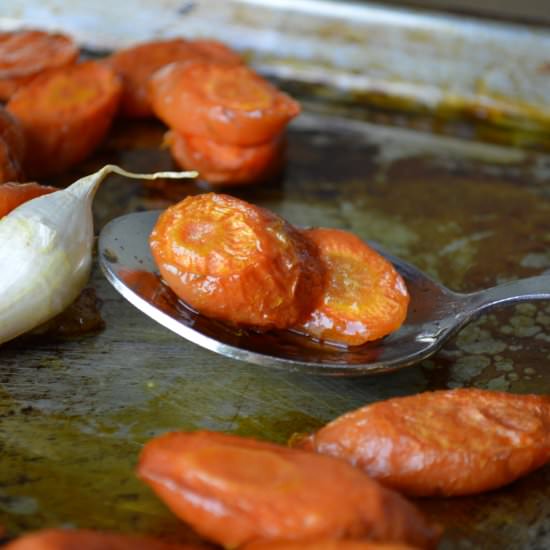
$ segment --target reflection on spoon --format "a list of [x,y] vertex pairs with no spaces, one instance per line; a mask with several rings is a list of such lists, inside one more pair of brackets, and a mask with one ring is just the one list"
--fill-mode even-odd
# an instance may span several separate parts
[[346,349],[322,344],[290,331],[278,331],[259,333],[226,325],[218,321],[204,317],[185,306],[159,278],[158,272],[149,252],[148,237],[161,211],[132,213],[114,220],[102,230],[99,240],[99,255],[101,268],[109,281],[132,304],[159,323],[196,344],[229,357],[265,366],[326,375],[355,376],[395,370],[418,362],[434,354],[450,337],[483,312],[500,304],[539,299],[550,299],[550,275],[543,275],[513,282],[470,294],[456,293],[439,284],[411,265],[386,253],[373,243],[368,243],[390,260],[405,279],[411,299],[407,319],[400,329],[381,340]]

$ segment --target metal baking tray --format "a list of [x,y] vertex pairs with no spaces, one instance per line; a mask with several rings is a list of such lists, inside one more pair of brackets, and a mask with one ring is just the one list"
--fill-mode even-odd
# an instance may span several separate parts
[[[469,291],[519,277],[534,275],[550,268],[550,157],[545,151],[550,107],[546,58],[550,35],[543,30],[347,2],[297,1],[182,1],[80,2],[13,0],[0,8],[0,27],[43,26],[71,31],[91,54],[162,35],[215,36],[246,52],[252,64],[302,100],[305,112],[290,126],[287,167],[280,180],[264,185],[223,190],[277,211],[295,224],[346,227],[420,267],[453,289]],[[59,322],[45,334],[23,337],[0,348],[0,521],[11,536],[35,528],[63,525],[148,533],[176,539],[193,537],[132,473],[141,444],[156,434],[175,429],[213,429],[284,442],[295,432],[309,431],[340,414],[374,400],[439,388],[471,386],[519,392],[550,393],[550,305],[542,302],[511,307],[485,316],[464,330],[431,360],[392,374],[362,379],[322,378],[234,362],[192,345],[155,324],[124,301],[96,270],[76,317],[97,328],[96,299],[104,328],[79,336]],[[474,498],[419,500],[418,505],[447,528],[440,548],[526,549],[550,548],[550,468],[545,468],[508,487]],[[173,167],[168,152],[160,147],[165,129],[158,121],[118,121],[96,155],[53,183],[64,185],[110,161],[132,170],[157,170]],[[201,182],[142,184],[110,176],[98,193],[94,207],[97,230],[115,216],[142,209],[162,208],[187,195],[209,189]]]

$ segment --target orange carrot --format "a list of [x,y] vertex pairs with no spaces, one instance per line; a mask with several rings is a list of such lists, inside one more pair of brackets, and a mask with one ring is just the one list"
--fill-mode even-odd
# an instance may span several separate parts
[[145,537],[112,533],[97,532],[88,530],[71,530],[49,529],[22,536],[6,546],[4,550],[138,550],[206,550],[205,546],[190,544],[179,544],[166,542]]
[[0,33],[0,100],[7,100],[21,87],[27,84],[36,76],[46,70],[70,65],[77,61],[79,54],[78,47],[72,38],[67,35],[36,30],[23,30],[19,31]]
[[198,171],[201,178],[213,184],[232,185],[253,183],[262,181],[274,176],[281,169],[284,150],[284,139],[281,135],[268,143],[257,146],[244,147],[220,144],[211,140],[197,136],[180,134],[176,132],[169,132],[167,138],[173,158],[183,168]]
[[286,328],[308,313],[320,294],[322,273],[316,250],[298,231],[278,216],[264,209],[227,195],[210,193],[187,198],[166,210],[160,217],[150,237],[152,254],[164,280],[177,295],[194,309],[208,316],[235,323],[264,328]]
[[321,340],[348,345],[359,345],[371,340],[379,339],[400,327],[406,316],[409,298],[403,279],[388,261],[353,234],[342,230],[319,228],[305,231],[305,236],[310,239],[317,245],[326,275],[326,285],[320,302],[305,321],[295,328],[300,331]]
[[245,66],[198,61],[194,62],[171,64],[156,72],[151,79],[151,98],[154,111],[165,123],[182,134],[191,134],[210,139],[228,145],[253,146],[268,142],[281,133],[288,122],[300,112],[299,104]]
[[405,543],[424,548],[433,548],[440,534],[415,508],[396,493],[382,487],[360,471],[337,459],[259,441],[212,432],[169,433],[146,443],[140,458],[137,474],[151,486],[176,515],[193,526],[202,535],[228,548],[262,540],[285,541],[350,538],[384,542]]
[[158,69],[172,62],[202,59],[211,59],[229,63],[242,63],[240,57],[226,46],[218,42],[200,41],[191,42],[180,38],[175,39],[145,42],[117,51],[105,61],[119,74],[123,82],[123,91],[120,106],[120,112],[127,117],[148,117],[153,116],[148,87],[150,78]]
[[59,190],[55,187],[45,186],[41,185],[35,182],[23,183],[17,183],[9,182],[0,184],[0,218],[6,215],[21,204],[39,196],[57,191]]
[[264,542],[254,543],[244,546],[241,550],[415,550],[412,546],[401,544],[364,542],[362,541],[340,540],[317,540],[313,541],[283,542]]
[[421,496],[443,495],[448,496],[473,494],[500,487],[545,464],[550,460],[550,398],[532,395],[518,395],[475,389],[461,389],[426,393],[402,398],[396,398],[366,406],[336,419],[313,435],[297,443],[301,447],[347,460],[384,484],[407,494]]
[[63,172],[85,158],[96,148],[107,132],[117,108],[121,91],[120,80],[112,70],[99,63],[91,61],[47,72],[37,77],[27,86],[21,89],[12,97],[7,106],[8,110],[18,118],[24,129],[28,144],[25,168],[28,175],[38,178]]

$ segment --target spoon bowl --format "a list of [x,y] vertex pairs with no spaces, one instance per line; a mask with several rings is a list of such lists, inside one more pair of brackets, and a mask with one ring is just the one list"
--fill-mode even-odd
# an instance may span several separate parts
[[120,294],[141,311],[162,325],[188,340],[210,350],[228,357],[264,366],[309,373],[337,376],[357,376],[391,371],[414,364],[434,354],[447,340],[480,314],[500,304],[540,299],[550,299],[550,275],[542,275],[508,283],[474,293],[464,294],[454,292],[441,285],[410,264],[389,254],[375,243],[368,243],[392,262],[405,280],[411,298],[407,318],[401,328],[383,339],[360,346],[345,348],[321,343],[290,331],[274,331],[263,333],[234,327],[203,316],[187,307],[161,280],[149,250],[148,239],[161,211],[150,211],[129,214],[115,219],[105,226],[99,237],[99,262],[105,276]]

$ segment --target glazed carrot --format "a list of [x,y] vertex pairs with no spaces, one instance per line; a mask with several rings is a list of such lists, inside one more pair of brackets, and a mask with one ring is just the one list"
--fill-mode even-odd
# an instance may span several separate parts
[[150,78],[155,71],[172,62],[206,59],[229,63],[242,63],[241,57],[219,42],[199,41],[192,42],[179,38],[174,39],[145,42],[120,50],[108,58],[106,62],[119,74],[123,82],[123,90],[120,108],[121,114],[130,117],[148,117],[153,116],[148,87]]
[[343,461],[264,442],[212,432],[181,433],[169,433],[154,439],[145,445],[139,461],[138,475],[151,486],[176,515],[193,526],[200,534],[228,548],[263,540],[314,540],[320,538],[361,538],[374,541],[403,542],[430,549],[437,542],[439,530],[427,522],[415,508],[396,493],[389,491]]
[[37,77],[28,85],[20,90],[12,97],[7,106],[8,110],[17,117],[23,126],[27,140],[28,149],[25,167],[28,176],[39,178],[63,172],[88,156],[102,140],[109,128],[118,105],[121,91],[120,80],[112,70],[102,64],[91,61],[45,73]]
[[305,235],[317,245],[326,273],[326,285],[320,302],[305,322],[294,328],[320,340],[349,345],[360,345],[368,341],[379,339],[400,327],[406,316],[409,298],[404,281],[388,261],[353,234],[342,230],[320,228],[305,231]]
[[194,309],[205,315],[226,321],[265,329],[288,327],[307,314],[320,295],[322,279],[322,268],[319,262],[316,249],[294,228],[280,217],[264,209],[227,195],[212,193],[188,197],[165,211],[160,217],[150,237],[152,254],[164,280],[179,297]]
[[474,494],[500,487],[541,466],[550,460],[550,402],[549,398],[532,395],[518,395],[475,389],[460,389],[447,391],[429,392],[413,396],[393,399],[369,405],[338,418],[308,438],[298,443],[301,447],[347,460],[384,484],[407,494],[420,496],[443,495],[449,496]]
[[120,113],[129,117],[149,117],[153,115],[148,90],[148,83],[151,76],[155,71],[167,64],[176,61],[184,61],[194,58],[194,53],[188,41],[183,39],[155,41],[142,43],[120,50],[109,57],[106,61],[117,73],[122,78],[123,90],[120,105]]
[[25,30],[20,31],[0,33],[0,100],[7,100],[21,87],[29,82],[40,73],[49,69],[67,66],[75,63],[79,55],[78,47],[72,38],[64,34],[52,33],[36,30]]
[[10,182],[6,183],[0,184],[0,218],[6,215],[21,204],[39,196],[57,191],[59,190],[55,187],[45,186],[41,185],[35,182],[23,183],[15,183]]
[[175,544],[144,537],[111,533],[98,532],[87,530],[71,530],[49,529],[26,535],[7,545],[4,550],[202,550],[206,550],[203,546],[188,544]]
[[241,550],[414,550],[414,547],[402,544],[373,543],[369,542],[345,540],[316,540],[309,542],[300,541],[298,542],[267,542],[253,543],[245,546]]
[[169,132],[166,140],[170,145],[172,156],[178,165],[183,168],[198,171],[200,178],[214,184],[232,185],[253,183],[262,181],[274,176],[282,167],[284,147],[284,139],[281,135],[268,143],[257,146],[244,147],[229,145],[224,145],[202,137],[190,135],[183,135],[176,132]]
[[242,65],[234,65],[206,62],[173,63],[157,71],[151,79],[151,98],[154,111],[166,124],[181,133],[201,136],[227,145],[252,146],[268,142],[281,133],[288,122],[300,112],[299,104],[248,68]]

